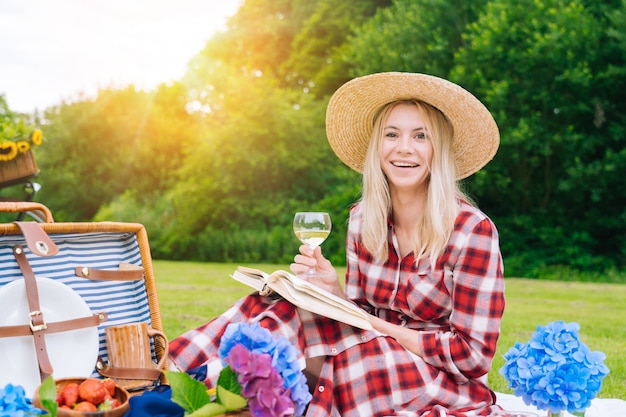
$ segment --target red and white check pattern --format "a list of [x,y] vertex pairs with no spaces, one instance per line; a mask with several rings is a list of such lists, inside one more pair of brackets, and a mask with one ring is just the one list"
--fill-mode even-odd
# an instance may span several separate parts
[[480,210],[463,203],[447,248],[432,271],[429,262],[420,262],[416,268],[412,254],[400,260],[392,224],[389,232],[390,258],[384,265],[375,263],[360,242],[360,209],[358,205],[352,208],[347,242],[348,266],[345,289],[348,296],[368,311],[388,321],[418,330],[414,339],[424,353],[423,358],[411,353],[392,338],[373,332],[360,330],[301,310],[282,300],[277,301],[255,295],[244,297],[226,312],[205,325],[184,334],[170,343],[171,359],[183,371],[206,363],[209,367],[207,385],[213,385],[222,366],[216,353],[220,338],[228,322],[259,321],[265,327],[286,337],[308,357],[323,355],[327,357],[306,416],[339,416],[343,417],[382,416],[458,417],[485,416],[496,410],[494,393],[479,378],[489,371],[496,346],[504,304],[503,268],[495,226]]

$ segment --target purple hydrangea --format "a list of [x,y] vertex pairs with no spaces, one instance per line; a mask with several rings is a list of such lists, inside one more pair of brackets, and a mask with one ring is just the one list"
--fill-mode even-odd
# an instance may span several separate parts
[[253,416],[260,416],[284,417],[293,416],[295,411],[294,403],[290,395],[291,391],[282,385],[282,378],[278,372],[272,368],[269,378],[255,378],[250,380],[243,388],[242,393],[244,397],[249,398],[249,405]]
[[544,326],[539,326],[530,341],[525,344],[518,342],[504,354],[505,364],[499,371],[507,380],[515,395],[521,397],[526,404],[533,405],[542,410],[549,410],[554,413],[566,410],[571,413],[584,411],[591,403],[601,388],[603,378],[610,372],[604,364],[605,354],[598,351],[591,351],[588,346],[580,341],[578,332],[580,328],[578,323],[567,323],[556,321]]
[[272,371],[272,359],[270,355],[266,353],[260,354],[262,353],[256,354],[249,351],[246,347],[241,344],[236,344],[231,350],[229,354],[225,359],[226,364],[229,365],[238,376],[238,383],[245,384],[252,379],[257,378],[269,378]]
[[253,415],[277,417],[281,416],[302,415],[312,397],[308,390],[306,379],[299,366],[298,360],[299,352],[286,338],[281,336],[274,338],[269,330],[262,327],[257,323],[232,323],[227,327],[221,340],[218,352],[221,358],[237,375],[238,381],[242,388],[242,395],[248,399],[248,404]]

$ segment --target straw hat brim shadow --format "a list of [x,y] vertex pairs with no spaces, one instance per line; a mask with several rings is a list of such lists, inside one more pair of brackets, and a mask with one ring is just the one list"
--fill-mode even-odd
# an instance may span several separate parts
[[329,102],[326,117],[326,129],[329,142],[336,155],[347,165],[358,172],[362,172],[365,158],[373,127],[374,116],[381,106],[394,101],[406,99],[418,99],[439,109],[451,123],[454,130],[452,148],[455,157],[458,179],[466,178],[479,170],[489,162],[496,154],[500,140],[498,127],[490,112],[475,96],[456,84],[441,78],[424,74],[395,72],[373,74],[353,79],[342,86],[334,93]]

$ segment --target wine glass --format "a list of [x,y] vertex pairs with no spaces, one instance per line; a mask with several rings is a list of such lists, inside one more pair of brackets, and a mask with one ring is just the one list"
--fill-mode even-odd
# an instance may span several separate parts
[[[323,243],[329,235],[332,227],[331,219],[329,214],[325,212],[297,212],[294,217],[293,225],[293,229],[296,236],[301,242],[307,245],[312,249],[314,249]],[[315,274],[315,268],[309,268],[308,274]]]

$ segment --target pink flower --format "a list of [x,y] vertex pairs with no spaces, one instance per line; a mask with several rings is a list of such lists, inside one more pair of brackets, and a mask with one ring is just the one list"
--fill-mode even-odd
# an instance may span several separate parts
[[284,337],[273,338],[269,330],[262,327],[257,323],[252,324],[242,323],[231,323],[227,328],[221,340],[219,351],[219,355],[228,367],[223,370],[223,375],[230,375],[223,381],[235,381],[239,386],[236,391],[247,400],[252,416],[265,417],[283,417],[296,415],[301,415],[311,399],[306,382],[306,378],[300,369],[298,358],[300,354],[296,348]]
[[[228,365],[232,368],[234,372],[238,374],[238,382],[243,385],[252,379],[260,377],[265,378],[269,377],[273,369],[271,365],[272,357],[268,354],[256,354],[249,351],[246,347],[241,344],[236,344],[231,350],[230,354],[225,360]],[[282,387],[282,378],[280,381]]]
[[257,389],[254,396],[250,398],[249,403],[253,416],[262,417],[282,417],[293,416],[295,411],[294,404],[289,395],[289,390],[284,390],[276,389],[276,386],[267,385]]

